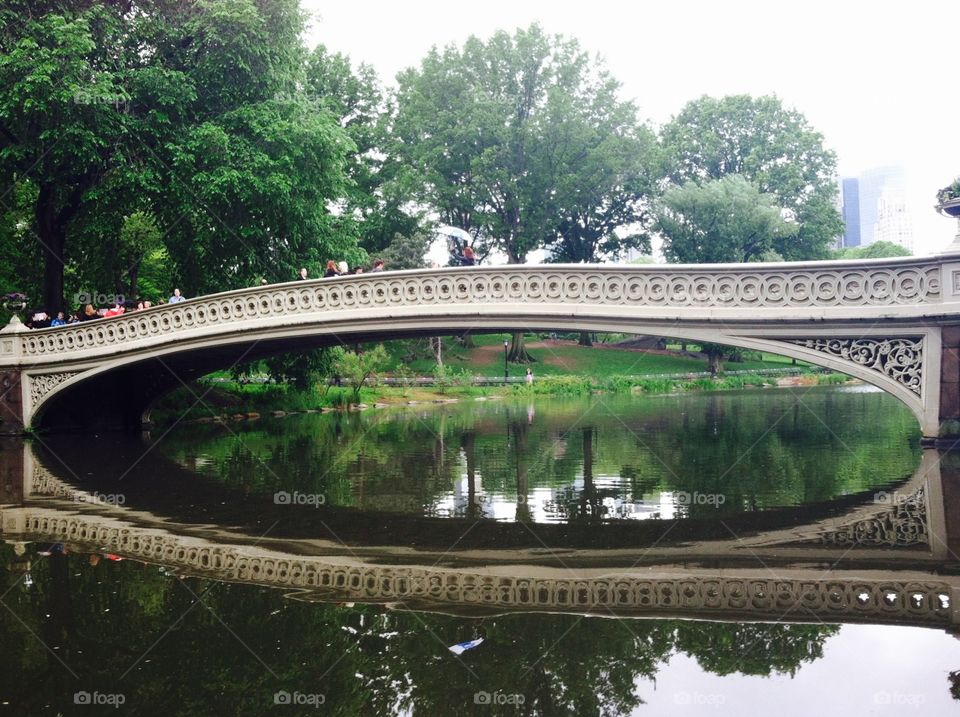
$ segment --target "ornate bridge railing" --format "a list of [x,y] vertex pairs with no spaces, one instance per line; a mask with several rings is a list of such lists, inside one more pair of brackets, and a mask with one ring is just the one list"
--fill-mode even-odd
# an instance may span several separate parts
[[389,272],[266,286],[215,294],[115,318],[5,336],[0,341],[0,365],[79,357],[171,339],[199,329],[226,329],[257,320],[286,321],[299,316],[357,310],[389,310],[514,304],[531,310],[554,305],[632,310],[648,309],[644,315],[697,316],[747,320],[751,319],[784,320],[808,317],[814,309],[846,310],[835,314],[853,318],[867,309],[887,309],[881,315],[902,314],[905,307],[936,309],[943,305],[942,266],[938,260],[909,258],[876,262],[821,262],[776,264],[664,266],[529,265]]
[[[612,266],[608,265],[517,265],[389,272],[270,285],[215,294],[113,318],[33,331],[14,321],[0,332],[0,377],[7,399],[20,395],[0,431],[15,432],[29,425],[56,394],[62,395],[100,375],[140,361],[161,360],[164,374],[183,370],[188,357],[237,349],[227,363],[240,357],[244,345],[264,351],[296,349],[308,336],[314,345],[391,336],[519,329],[589,330],[655,334],[779,353],[862,378],[899,397],[917,416],[925,436],[935,436],[945,420],[960,418],[960,344],[960,329],[941,342],[941,328],[960,324],[960,261],[955,254],[936,257],[864,261],[721,265]],[[181,366],[170,367],[168,360],[180,354]],[[145,407],[152,396],[137,398]]]

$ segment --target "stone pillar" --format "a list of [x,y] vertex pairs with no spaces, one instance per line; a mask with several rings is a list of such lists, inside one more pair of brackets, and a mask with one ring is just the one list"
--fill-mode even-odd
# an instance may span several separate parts
[[[960,454],[954,451],[945,451],[940,453],[939,465],[945,528],[945,547],[948,561],[960,565]],[[936,553],[939,546],[933,544]],[[931,500],[931,509],[936,509]],[[934,535],[930,537],[935,540],[938,536]]]
[[23,439],[3,438],[0,441],[0,504],[10,504],[19,505],[23,503],[24,497],[24,488],[25,444]]
[[0,393],[0,435],[22,435],[25,431],[22,385],[23,377],[20,369],[21,355],[21,344],[20,335],[28,331],[15,313],[7,325],[0,332]]
[[960,437],[960,326],[944,326],[941,331],[941,363],[939,415],[941,437]]
[[22,435],[25,431],[21,383],[23,374],[18,370],[0,370],[0,435]]

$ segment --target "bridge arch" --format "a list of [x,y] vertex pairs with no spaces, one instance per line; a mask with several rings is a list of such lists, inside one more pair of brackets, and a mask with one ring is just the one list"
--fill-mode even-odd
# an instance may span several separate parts
[[[177,344],[156,350],[148,358],[138,355],[122,357],[94,368],[68,376],[51,388],[36,405],[32,421],[38,429],[138,425],[152,403],[166,393],[208,373],[229,368],[239,362],[264,358],[291,351],[383,340],[462,334],[465,328],[442,317],[420,316],[417,327],[382,326],[378,319],[370,325],[358,320],[353,327],[303,325],[280,332],[273,331],[223,338],[211,347],[186,349]],[[700,327],[672,328],[665,334],[663,325],[582,317],[533,326],[523,319],[500,315],[469,326],[470,333],[504,332],[581,331],[659,335],[701,343],[707,342],[783,355],[858,378],[891,394],[907,406],[922,425],[926,418],[921,395],[894,378],[858,363],[808,347],[805,342],[831,341],[822,337],[784,340],[733,334],[720,329]],[[904,337],[890,337],[887,331],[880,341],[902,341],[915,345],[925,338],[914,333]],[[110,420],[105,423],[97,419],[100,415]]]
[[[222,293],[109,319],[31,332],[13,322],[0,333],[0,377],[7,383],[6,400],[18,398],[20,406],[5,406],[25,426],[44,427],[83,423],[100,413],[132,425],[151,400],[181,381],[243,360],[318,346],[416,336],[503,331],[582,330],[669,336],[767,351],[807,361],[860,378],[896,396],[916,414],[925,436],[935,436],[945,415],[960,418],[960,264],[938,258],[877,261],[635,267],[564,265],[486,267],[392,272],[274,285]],[[17,421],[5,421],[3,430],[17,426]],[[950,366],[941,366],[941,357],[952,358]]]

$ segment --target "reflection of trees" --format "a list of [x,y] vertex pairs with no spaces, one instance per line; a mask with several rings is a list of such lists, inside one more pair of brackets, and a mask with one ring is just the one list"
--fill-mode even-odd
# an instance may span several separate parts
[[[480,714],[472,696],[479,691],[524,695],[522,713],[534,715],[621,714],[642,702],[636,686],[639,677],[653,678],[668,657],[679,652],[695,657],[703,669],[720,674],[793,674],[804,663],[821,657],[824,642],[837,628],[818,626],[693,623],[677,620],[617,620],[574,615],[518,614],[481,620],[443,615],[385,611],[372,605],[349,608],[293,601],[278,591],[255,586],[167,576],[155,567],[134,562],[88,564],[88,555],[33,559],[33,586],[16,585],[4,598],[11,611],[0,611],[0,670],[6,677],[2,695],[20,715],[40,713],[49,705],[72,714],[73,695],[78,689],[125,693],[132,712],[171,715],[259,715],[273,710],[273,693],[282,690],[326,694],[325,715],[393,714],[409,709],[418,714]],[[11,570],[12,548],[0,544],[0,585],[9,588],[20,575]],[[483,645],[457,659],[445,647],[482,635]],[[516,714],[515,707],[483,706],[482,714]],[[56,653],[79,676],[76,681],[52,654]],[[27,631],[43,636],[50,652]]]
[[[250,492],[299,491],[323,493],[330,503],[394,511],[427,512],[454,489],[457,479],[466,472],[468,499],[460,514],[478,518],[477,496],[482,492],[516,501],[516,519],[530,519],[530,506],[520,498],[545,488],[553,495],[548,511],[564,520],[589,521],[604,515],[606,498],[631,504],[662,490],[724,495],[723,504],[695,503],[682,509],[690,517],[708,517],[770,507],[828,500],[845,493],[857,493],[911,473],[917,454],[904,443],[917,432],[913,418],[890,397],[874,394],[838,394],[828,389],[792,394],[786,391],[709,394],[650,399],[550,400],[541,402],[533,415],[526,406],[505,402],[463,403],[434,409],[304,416],[237,428],[237,435],[209,426],[172,434],[164,442],[182,464],[193,465],[199,455],[212,461],[199,469],[225,484]],[[868,420],[849,420],[853,414],[872,417]],[[582,476],[583,488],[573,486]]]
[[760,623],[728,624],[697,622],[680,622],[676,630],[676,649],[694,657],[703,670],[719,675],[736,673],[767,676],[774,672],[794,675],[803,663],[821,658],[825,639],[839,632],[839,627],[822,625],[791,625],[787,631],[785,625]]

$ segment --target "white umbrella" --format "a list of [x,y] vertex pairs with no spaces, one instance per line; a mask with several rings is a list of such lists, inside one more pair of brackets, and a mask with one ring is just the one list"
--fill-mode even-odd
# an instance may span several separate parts
[[460,241],[463,241],[470,245],[473,242],[474,238],[470,233],[458,227],[448,225],[438,226],[435,232],[436,234],[445,237],[453,237]]

